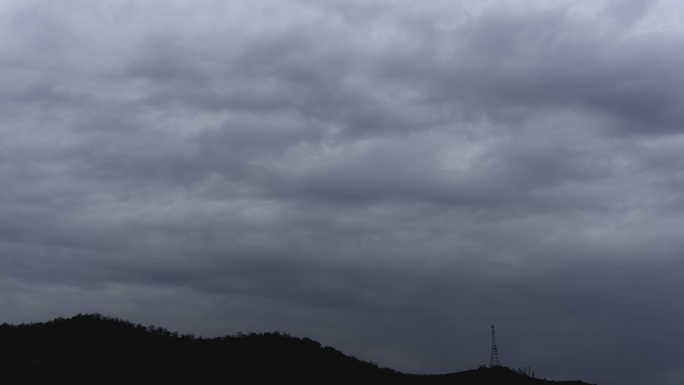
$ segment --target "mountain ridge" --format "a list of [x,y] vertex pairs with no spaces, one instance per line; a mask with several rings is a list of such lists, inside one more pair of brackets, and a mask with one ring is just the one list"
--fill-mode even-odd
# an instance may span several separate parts
[[308,338],[296,337],[279,331],[260,333],[242,333],[211,338],[197,337],[192,334],[182,334],[153,325],[146,326],[121,319],[93,313],[76,315],[70,318],[56,318],[50,321],[16,325],[0,324],[0,372],[7,376],[22,376],[28,380],[68,380],[74,382],[102,382],[128,380],[184,380],[196,383],[213,381],[217,378],[254,382],[279,380],[294,380],[300,383],[322,383],[335,384],[364,381],[398,384],[438,384],[563,385],[591,385],[580,381],[555,381],[540,379],[506,367],[480,368],[445,374],[424,374],[404,373],[362,360]]

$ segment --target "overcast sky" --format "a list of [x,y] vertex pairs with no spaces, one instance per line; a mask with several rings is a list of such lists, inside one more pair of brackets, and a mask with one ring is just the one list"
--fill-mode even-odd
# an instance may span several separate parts
[[496,325],[500,362],[515,369],[530,365],[539,377],[614,385],[679,385],[684,383],[684,8],[682,1],[462,1],[450,0],[68,1],[0,0],[0,322],[35,322],[93,312],[207,337],[246,332],[280,331],[312,339],[378,365],[412,373],[446,373],[476,368],[490,360],[490,325]]

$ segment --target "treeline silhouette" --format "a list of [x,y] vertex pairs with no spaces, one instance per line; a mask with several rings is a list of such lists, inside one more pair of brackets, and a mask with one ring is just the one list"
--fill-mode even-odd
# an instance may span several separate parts
[[155,325],[146,326],[98,314],[79,314],[71,318],[59,318],[46,322],[12,325],[4,323],[0,326],[0,376],[4,383],[37,383],[41,381],[55,381],[76,383],[141,382],[157,382],[167,381],[193,383],[235,382],[240,383],[292,382],[302,384],[348,384],[359,383],[382,384],[436,384],[502,385],[585,384],[579,381],[551,381],[534,378],[527,372],[503,367],[489,368],[485,367],[448,374],[412,374],[379,367],[376,363],[364,361],[307,338],[302,338],[279,332],[252,333],[212,338],[198,337],[192,334],[180,334]]

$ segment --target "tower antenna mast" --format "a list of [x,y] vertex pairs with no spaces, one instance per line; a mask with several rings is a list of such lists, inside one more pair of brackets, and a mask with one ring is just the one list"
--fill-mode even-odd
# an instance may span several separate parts
[[491,325],[492,335],[492,345],[491,350],[490,367],[494,367],[501,366],[501,365],[498,354],[495,337],[495,330],[494,325]]

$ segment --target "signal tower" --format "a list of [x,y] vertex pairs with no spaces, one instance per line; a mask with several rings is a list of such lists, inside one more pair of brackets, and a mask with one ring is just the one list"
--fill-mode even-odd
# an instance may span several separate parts
[[492,333],[492,344],[491,351],[490,364],[490,368],[492,367],[496,367],[501,366],[501,365],[498,354],[495,337],[495,332],[494,325],[491,325]]

